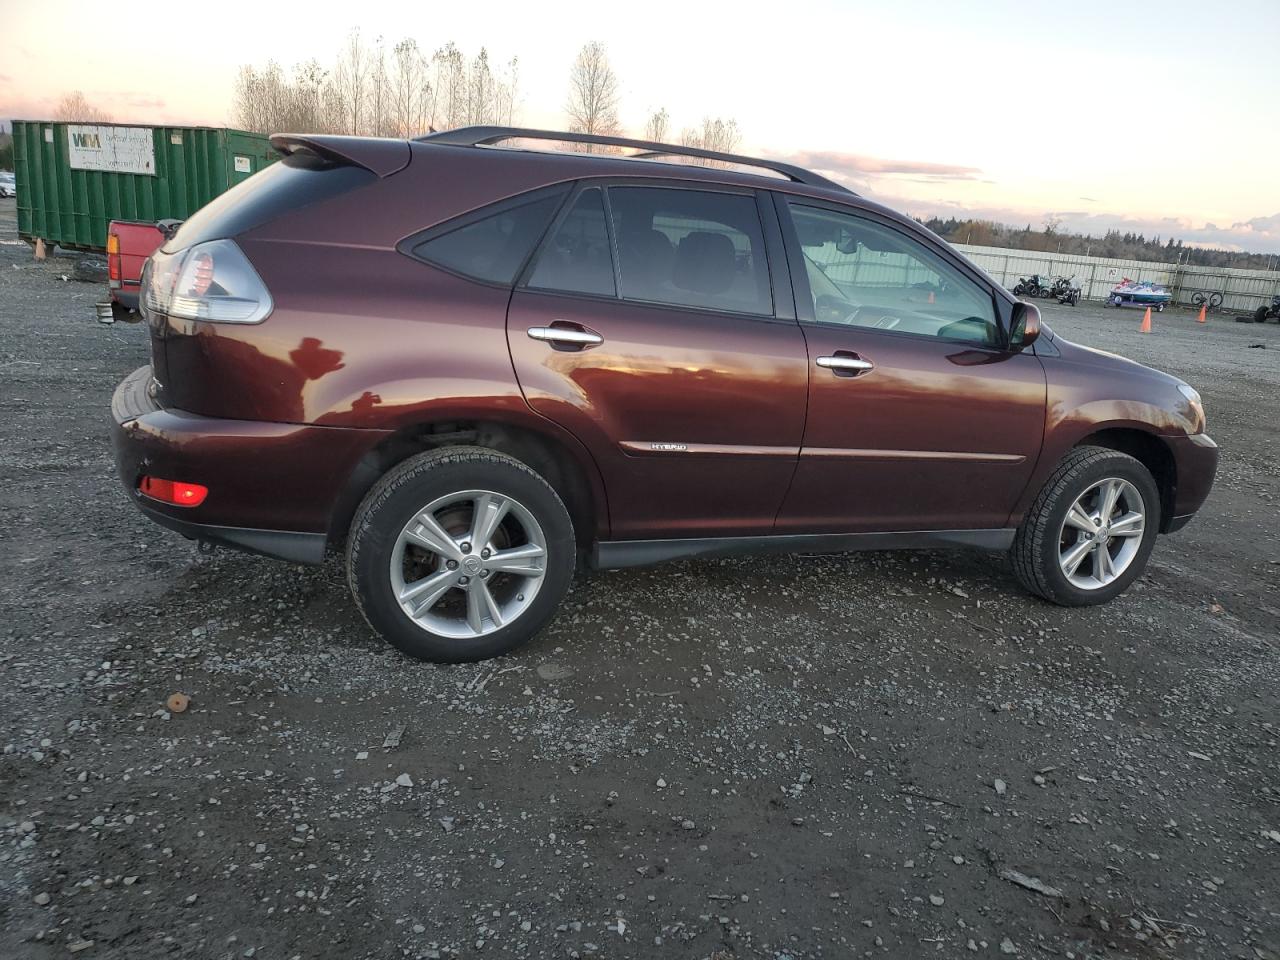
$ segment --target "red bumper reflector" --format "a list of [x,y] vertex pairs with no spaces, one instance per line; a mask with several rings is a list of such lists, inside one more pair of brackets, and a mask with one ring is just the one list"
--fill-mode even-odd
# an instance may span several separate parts
[[162,502],[185,507],[194,507],[200,505],[207,498],[208,488],[202,485],[143,476],[139,483],[139,491],[145,496]]

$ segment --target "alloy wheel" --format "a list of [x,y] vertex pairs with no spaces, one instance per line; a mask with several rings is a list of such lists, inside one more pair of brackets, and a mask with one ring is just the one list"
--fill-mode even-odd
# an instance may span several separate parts
[[469,490],[443,496],[422,507],[402,528],[389,559],[391,588],[401,609],[419,628],[440,636],[459,639],[481,638],[512,623],[527,610],[541,586],[546,573],[547,547],[544,532],[532,513],[514,498],[491,491]]
[[1059,565],[1062,573],[1073,586],[1083,590],[1095,590],[1106,586],[1125,573],[1139,552],[1145,531],[1145,505],[1134,483],[1121,478],[1107,478],[1092,484],[1073,502],[1064,519],[1059,536]]

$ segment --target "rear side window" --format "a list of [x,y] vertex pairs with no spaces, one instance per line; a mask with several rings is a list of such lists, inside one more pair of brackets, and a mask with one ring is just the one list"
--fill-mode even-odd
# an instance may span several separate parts
[[600,188],[591,188],[583,191],[556,228],[540,253],[528,282],[530,288],[609,296],[616,294],[612,259],[602,194]]
[[410,248],[413,255],[432,264],[473,279],[503,285],[512,285],[517,273],[540,239],[561,201],[561,193],[556,193],[513,205],[504,202],[500,211],[467,219],[471,222],[434,235]]
[[773,315],[773,306],[762,230],[755,199],[746,195],[651,187],[610,187],[609,198],[618,251],[621,294],[623,298],[748,314]]

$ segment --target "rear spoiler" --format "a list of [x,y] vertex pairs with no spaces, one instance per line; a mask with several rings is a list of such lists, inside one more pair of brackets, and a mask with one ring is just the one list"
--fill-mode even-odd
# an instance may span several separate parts
[[403,140],[332,135],[275,134],[270,137],[271,146],[284,157],[326,166],[357,166],[368,170],[380,177],[387,177],[405,168],[410,163],[411,149],[408,142]]

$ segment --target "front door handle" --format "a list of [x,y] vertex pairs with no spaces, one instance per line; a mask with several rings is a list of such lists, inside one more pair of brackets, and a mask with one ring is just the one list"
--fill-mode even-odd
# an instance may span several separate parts
[[536,326],[528,328],[527,335],[532,339],[551,343],[558,346],[582,348],[601,344],[605,341],[601,335],[584,329],[577,329],[566,327],[544,327]]
[[873,363],[856,355],[846,354],[838,354],[829,356],[818,356],[815,361],[817,366],[831,370],[838,376],[855,376],[874,369]]

